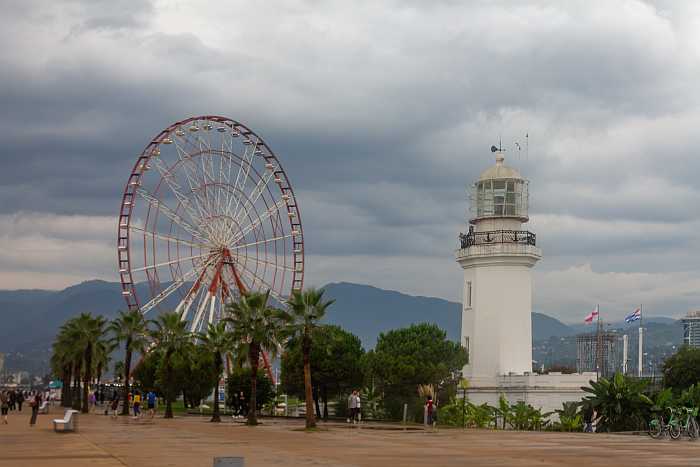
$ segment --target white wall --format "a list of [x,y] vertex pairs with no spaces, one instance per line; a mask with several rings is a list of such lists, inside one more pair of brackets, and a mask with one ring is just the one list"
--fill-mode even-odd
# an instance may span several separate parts
[[[462,345],[469,336],[470,364],[463,369],[466,378],[492,378],[498,375],[512,373],[521,374],[532,371],[531,316],[531,276],[530,267],[521,261],[513,261],[490,264],[465,264],[462,319]],[[467,305],[467,284],[470,280],[472,284],[472,308]]]

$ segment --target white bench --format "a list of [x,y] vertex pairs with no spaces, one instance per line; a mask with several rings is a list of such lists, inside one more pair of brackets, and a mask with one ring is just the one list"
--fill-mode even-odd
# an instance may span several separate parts
[[58,432],[59,424],[62,428],[61,432],[62,431],[75,431],[75,421],[79,412],[75,410],[70,409],[66,411],[63,419],[53,419],[54,431]]
[[49,402],[46,400],[44,400],[38,410],[38,413],[41,414],[48,414],[49,412]]

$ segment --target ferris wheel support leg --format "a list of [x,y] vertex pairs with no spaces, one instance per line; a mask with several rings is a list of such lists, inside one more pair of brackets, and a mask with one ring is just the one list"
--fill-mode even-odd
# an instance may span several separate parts
[[194,332],[198,325],[201,319],[202,314],[208,301],[211,296],[207,293],[205,297],[199,307],[190,327],[190,332]]
[[210,302],[210,306],[208,322],[209,324],[213,324],[215,308],[216,300],[216,296],[215,294],[211,294]]
[[263,363],[266,369],[269,378],[273,385],[273,387],[276,383],[271,367],[268,356],[266,351],[262,351],[261,354],[262,360],[263,358]]

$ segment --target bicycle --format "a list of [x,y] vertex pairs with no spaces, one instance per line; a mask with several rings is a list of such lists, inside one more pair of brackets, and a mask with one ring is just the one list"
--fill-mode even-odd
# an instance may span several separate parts
[[664,435],[667,431],[671,438],[676,439],[680,436],[681,428],[678,419],[675,414],[676,411],[672,408],[668,407],[669,414],[668,421],[665,420],[662,412],[649,422],[649,426],[648,435],[654,439],[658,439]]
[[671,436],[674,439],[678,439],[682,433],[687,434],[690,439],[697,439],[700,434],[700,429],[696,420],[698,413],[698,408],[687,408],[685,407],[680,410],[685,412],[685,418],[684,422],[680,424],[677,436],[675,438],[672,433]]

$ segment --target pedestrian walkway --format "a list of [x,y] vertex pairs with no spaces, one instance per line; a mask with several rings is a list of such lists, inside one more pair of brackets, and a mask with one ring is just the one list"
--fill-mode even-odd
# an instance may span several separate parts
[[444,429],[437,432],[382,430],[365,429],[370,425],[352,428],[336,423],[311,434],[303,431],[303,420],[276,420],[255,428],[232,422],[211,425],[206,417],[180,417],[172,420],[124,417],[114,420],[107,416],[95,414],[81,416],[79,434],[56,434],[51,430],[51,419],[62,413],[55,407],[51,414],[40,416],[36,427],[30,429],[28,414],[11,413],[9,426],[0,425],[0,467],[90,467],[111,466],[147,467],[211,467],[214,456],[243,456],[246,467],[267,466],[353,466],[384,467],[391,465],[404,467],[484,465],[517,467],[522,466],[626,466],[643,467],[700,465],[700,442],[655,440],[642,436],[563,433]]

